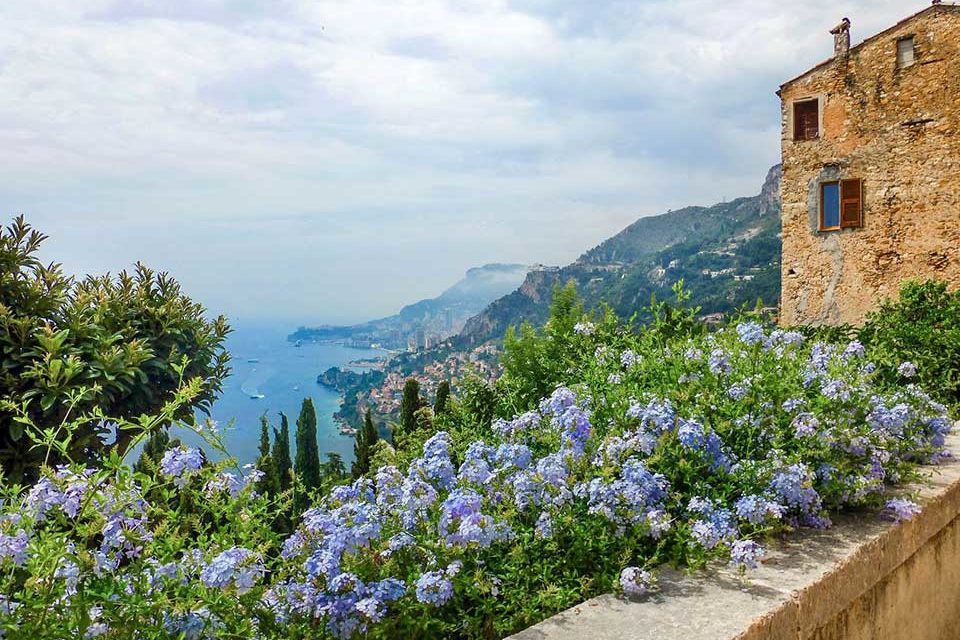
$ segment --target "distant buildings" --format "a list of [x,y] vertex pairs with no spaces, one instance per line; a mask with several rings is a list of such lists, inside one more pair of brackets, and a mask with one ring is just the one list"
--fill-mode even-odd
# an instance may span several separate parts
[[789,325],[801,323],[830,324],[862,321],[881,299],[896,296],[901,281],[912,278],[945,280],[955,287],[960,286],[960,31],[960,5],[937,3],[850,48],[850,21],[845,19],[834,30],[834,56],[779,88],[782,101],[782,322]]

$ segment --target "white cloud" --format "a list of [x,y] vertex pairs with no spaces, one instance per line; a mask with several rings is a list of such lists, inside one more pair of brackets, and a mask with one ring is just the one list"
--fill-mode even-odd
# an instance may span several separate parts
[[777,85],[831,53],[830,27],[847,14],[861,36],[882,29],[914,8],[894,0],[788,3],[753,0],[597,0],[573,3],[563,0],[293,0],[265,3],[248,0],[7,0],[0,13],[0,191],[0,205],[7,215],[22,211],[52,236],[49,252],[75,270],[114,271],[139,259],[173,270],[195,296],[226,313],[328,318],[386,313],[412,299],[437,293],[470,265],[496,260],[564,263],[641,215],[753,193],[779,152]]

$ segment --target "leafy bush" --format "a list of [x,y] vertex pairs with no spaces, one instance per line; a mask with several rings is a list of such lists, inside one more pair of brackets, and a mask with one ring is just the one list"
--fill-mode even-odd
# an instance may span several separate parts
[[[191,418],[195,409],[208,410],[227,373],[228,356],[222,346],[229,329],[223,317],[207,321],[202,306],[191,301],[168,274],[154,272],[138,264],[133,274],[122,272],[117,276],[90,277],[78,282],[64,275],[58,264],[43,265],[36,254],[45,237],[18,218],[0,234],[0,467],[11,481],[35,479],[46,454],[34,446],[34,438],[57,439],[66,418],[92,414],[94,408],[106,415],[127,418],[158,413],[183,379],[201,380],[199,393],[173,417],[184,421]],[[91,417],[52,453],[49,463],[65,460],[93,463],[112,448],[122,453],[129,445],[131,432],[111,432],[111,423]],[[28,424],[35,426],[35,433],[25,434]]]
[[[915,478],[916,464],[938,460],[950,425],[943,409],[914,384],[884,391],[859,342],[841,346],[807,342],[797,332],[769,331],[750,321],[712,334],[627,331],[613,322],[583,319],[547,337],[562,344],[563,368],[547,361],[536,366],[567,378],[538,402],[528,402],[529,379],[520,366],[505,378],[503,406],[530,406],[522,414],[481,426],[458,405],[436,417],[435,427],[449,429],[428,437],[419,456],[334,489],[303,517],[293,534],[282,541],[269,531],[275,505],[252,494],[251,482],[202,462],[199,452],[178,448],[164,454],[157,480],[112,464],[98,473],[74,467],[50,471],[28,492],[12,489],[0,508],[0,627],[16,637],[244,637],[499,638],[590,596],[615,589],[634,598],[655,587],[655,568],[665,562],[697,567],[718,559],[744,570],[758,563],[766,536],[796,527],[826,527],[833,509],[884,505],[886,486]],[[911,517],[916,505],[901,499],[886,502],[895,518]],[[373,457],[384,462],[399,456],[384,446]],[[548,354],[558,346],[540,342],[536,348]]]
[[[914,282],[902,284],[899,299],[884,301],[878,310],[870,314],[859,334],[861,341],[869,347],[871,358],[878,364],[878,375],[889,384],[896,385],[912,379],[939,400],[955,406],[960,404],[960,291],[949,292],[945,283],[936,281]],[[913,364],[904,366],[904,361]]]

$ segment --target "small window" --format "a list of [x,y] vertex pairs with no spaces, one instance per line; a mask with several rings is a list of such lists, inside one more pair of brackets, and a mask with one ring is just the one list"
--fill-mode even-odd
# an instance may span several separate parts
[[862,226],[862,179],[848,179],[838,181],[821,183],[820,196],[820,231],[826,231],[837,230],[843,228],[858,228]]
[[795,102],[793,106],[794,126],[794,140],[813,140],[819,138],[819,100],[814,99]]
[[897,63],[899,68],[905,68],[914,64],[915,60],[915,41],[913,36],[902,38],[897,41]]

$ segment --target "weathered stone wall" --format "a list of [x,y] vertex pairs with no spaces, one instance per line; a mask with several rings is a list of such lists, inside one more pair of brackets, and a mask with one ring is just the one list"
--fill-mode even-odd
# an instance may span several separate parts
[[[781,321],[785,324],[810,323],[817,324],[858,323],[884,298],[896,296],[901,281],[912,278],[937,278],[960,288],[960,6],[940,5],[929,9],[811,71],[782,87],[783,223],[782,298]],[[840,178],[863,179],[863,228],[819,232],[819,183]],[[821,138],[809,141],[793,141],[792,102],[811,97],[821,98]],[[912,35],[916,42],[916,63],[900,70],[897,64],[897,39]]]

